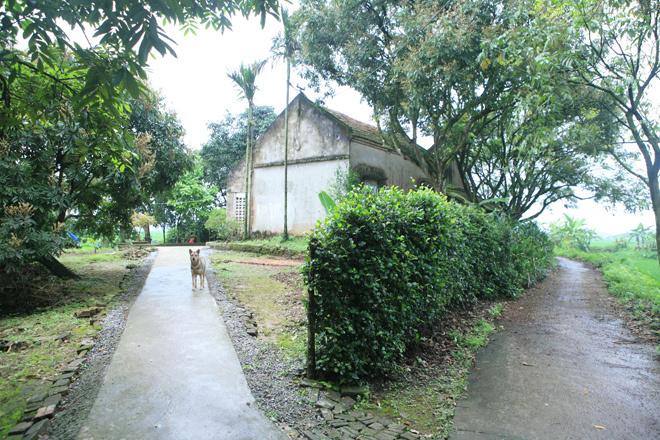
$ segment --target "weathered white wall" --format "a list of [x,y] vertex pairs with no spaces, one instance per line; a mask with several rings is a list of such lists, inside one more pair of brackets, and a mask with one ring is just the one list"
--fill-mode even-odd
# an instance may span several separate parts
[[[334,160],[296,164],[288,166],[288,229],[291,234],[300,235],[313,228],[317,220],[325,217],[325,212],[318,198],[319,192],[326,190],[335,182],[337,168],[341,167],[345,169],[348,165],[348,160]],[[254,169],[252,208],[252,231],[279,233],[283,232],[284,166],[271,166]]]
[[[348,130],[315,106],[304,95],[298,95],[289,106],[289,145],[288,149],[289,173],[289,228],[291,233],[298,234],[304,233],[313,227],[317,219],[325,215],[318,199],[318,193],[335,180],[335,171],[339,163],[347,167],[350,141]],[[253,182],[250,200],[251,210],[251,231],[256,232],[283,232],[283,172],[284,150],[284,112],[282,112],[271,126],[256,142],[253,155]],[[245,164],[242,160],[228,178],[228,216],[234,217],[234,193],[244,191],[245,182],[244,172]]]
[[350,145],[350,166],[354,167],[358,165],[363,164],[379,168],[383,170],[388,178],[384,185],[395,185],[405,189],[410,189],[413,187],[412,178],[418,183],[429,179],[428,175],[425,170],[412,161],[405,158],[394,151],[388,151],[353,141]]
[[[418,183],[429,180],[426,170],[398,153],[369,143],[358,138],[351,139],[351,134],[347,126],[314,105],[302,95],[298,95],[289,106],[288,226],[291,234],[301,234],[313,228],[317,220],[326,216],[317,194],[329,188],[335,181],[337,168],[354,167],[361,164],[382,169],[387,177],[385,184],[409,189],[413,187],[413,178]],[[251,214],[251,232],[281,233],[283,229],[283,204],[284,116],[282,112],[273,124],[256,142],[253,159],[252,189],[250,198]],[[234,216],[234,194],[244,192],[244,161],[240,162],[231,175],[228,182],[228,215]]]
[[[328,158],[339,155],[348,155],[350,141],[347,130],[316,107],[303,96],[299,95],[289,106],[289,137],[288,160],[293,162],[313,158],[324,157]],[[284,116],[282,112],[273,124],[257,141],[254,153],[254,166],[284,162]]]

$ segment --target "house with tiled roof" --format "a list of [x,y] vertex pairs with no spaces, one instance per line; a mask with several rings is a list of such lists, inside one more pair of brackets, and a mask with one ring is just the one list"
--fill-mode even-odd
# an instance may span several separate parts
[[[404,151],[386,142],[377,127],[354,119],[342,113],[327,109],[314,103],[301,93],[289,104],[288,191],[288,227],[291,234],[301,234],[310,230],[326,214],[318,196],[321,191],[326,191],[337,181],[338,171],[351,169],[366,185],[377,187],[387,185],[394,185],[408,189],[431,180],[423,149],[417,146],[408,148]],[[245,164],[242,160],[230,174],[226,196],[228,216],[241,221],[248,211],[250,232],[281,233],[283,229],[284,187],[284,111],[257,140],[253,150],[252,182],[249,200],[250,210],[245,209]]]

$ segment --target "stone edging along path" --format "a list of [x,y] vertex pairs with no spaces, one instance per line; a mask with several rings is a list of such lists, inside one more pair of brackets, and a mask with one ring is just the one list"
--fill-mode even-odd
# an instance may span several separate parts
[[[27,400],[27,405],[24,411],[21,421],[10,430],[8,434],[7,440],[19,440],[17,439],[30,440],[36,439],[41,435],[47,433],[50,425],[50,420],[54,415],[63,397],[67,395],[69,390],[69,385],[85,360],[81,357],[70,363],[65,367],[51,384],[47,391],[33,396]],[[82,356],[86,355],[88,348],[81,345],[79,351]]]
[[[112,348],[118,340],[130,305],[143,285],[156,253],[152,253],[149,257],[145,258],[140,266],[126,273],[122,281],[123,290],[117,305],[114,306],[102,320],[103,329],[97,334],[95,339],[84,339],[77,350],[78,357],[65,366],[46,391],[29,398],[21,421],[9,431],[7,440],[34,440],[45,434],[57,434],[57,439],[72,438],[77,434],[77,427],[89,410],[108,362],[112,355]],[[77,318],[92,319],[103,311],[103,307],[93,307],[76,313]],[[81,402],[89,402],[87,412]],[[93,387],[96,379],[96,388]]]

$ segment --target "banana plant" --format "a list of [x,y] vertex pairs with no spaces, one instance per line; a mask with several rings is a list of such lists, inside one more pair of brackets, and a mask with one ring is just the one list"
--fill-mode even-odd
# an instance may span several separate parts
[[336,203],[333,199],[327,192],[323,191],[322,190],[319,194],[319,198],[322,205],[326,212],[326,214],[329,214],[333,212],[336,207]]

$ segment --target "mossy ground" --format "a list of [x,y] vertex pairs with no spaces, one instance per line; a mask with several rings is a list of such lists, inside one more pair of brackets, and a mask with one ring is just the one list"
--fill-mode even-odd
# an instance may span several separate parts
[[[83,338],[94,336],[101,329],[95,320],[75,318],[75,312],[95,305],[110,305],[119,292],[122,279],[128,271],[126,267],[129,263],[120,251],[108,251],[98,252],[77,250],[65,253],[59,260],[81,277],[77,280],[61,280],[51,277],[44,277],[43,285],[37,290],[24,292],[28,295],[49,296],[39,299],[38,303],[47,305],[12,316],[0,316],[0,339],[16,345],[7,352],[0,352],[0,439],[18,421],[24,409],[26,398],[46,388],[49,380],[55,377],[62,366],[77,356],[76,350]],[[31,302],[28,296],[24,302]]]
[[456,402],[466,389],[469,372],[473,364],[476,352],[488,343],[489,336],[496,330],[492,321],[502,313],[502,305],[498,303],[458,319],[445,329],[440,351],[431,347],[432,342],[423,343],[429,350],[422,348],[411,364],[404,368],[400,375],[373,392],[369,399],[361,402],[361,406],[374,414],[400,419],[414,429],[434,439],[446,439],[451,431]]
[[279,347],[287,356],[296,357],[304,356],[306,344],[306,333],[304,307],[304,291],[299,266],[282,266],[268,265],[269,257],[233,251],[216,251],[211,258],[218,278],[230,297],[234,298],[254,313],[259,329],[259,337],[263,338]]

